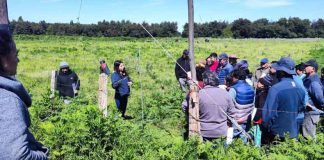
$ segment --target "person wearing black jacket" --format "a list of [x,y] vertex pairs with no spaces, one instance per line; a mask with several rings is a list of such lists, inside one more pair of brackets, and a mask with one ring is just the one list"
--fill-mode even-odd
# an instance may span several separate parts
[[178,59],[176,64],[175,67],[175,75],[178,81],[183,92],[187,93],[188,92],[189,80],[192,78],[186,73],[191,71],[190,69],[190,65],[189,52],[188,50],[184,50],[183,53],[183,55]]
[[68,63],[66,62],[61,62],[60,65],[60,69],[58,74],[56,78],[56,88],[59,92],[59,96],[64,98],[69,97],[73,98],[73,97],[77,96],[78,92],[80,88],[80,82],[79,78],[75,72],[70,69]]

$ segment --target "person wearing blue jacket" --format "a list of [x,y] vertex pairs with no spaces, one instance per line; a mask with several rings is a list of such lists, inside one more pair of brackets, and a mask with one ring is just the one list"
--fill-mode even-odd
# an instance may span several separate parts
[[125,67],[122,61],[118,60],[117,59],[114,63],[114,71],[111,77],[112,85],[112,86],[115,90],[115,96],[114,96],[117,108],[122,113],[122,117],[126,119],[131,117],[125,115],[128,101],[128,97],[130,96],[130,87],[132,84],[132,82],[129,76],[126,71]]
[[322,85],[324,86],[324,66],[321,70],[321,79],[320,77]]
[[282,140],[285,136],[285,134],[289,134],[291,138],[298,138],[298,124],[297,119],[298,113],[303,112],[305,108],[305,100],[304,102],[305,93],[301,87],[293,80],[293,76],[295,73],[294,69],[295,65],[294,61],[288,57],[283,57],[276,63],[271,66],[276,69],[276,73],[279,80],[279,82],[270,88],[262,113],[262,125],[264,129],[262,134],[263,142],[268,143],[272,142],[276,136],[279,136]]
[[304,63],[305,67],[306,77],[303,82],[305,87],[308,92],[309,98],[307,110],[305,113],[305,116],[303,126],[303,135],[304,137],[308,137],[315,138],[316,132],[316,127],[320,119],[318,112],[314,110],[314,108],[309,107],[311,106],[315,107],[318,109],[323,109],[324,105],[323,87],[321,83],[320,79],[317,74],[318,66],[317,61],[312,59]]
[[231,71],[232,73],[233,67],[229,62],[228,64],[228,55],[225,53],[223,53],[219,55],[219,59],[220,63],[218,68],[217,73],[219,80],[219,84],[221,85],[225,85],[225,80],[226,76],[230,74]]
[[[237,69],[232,72],[233,85],[232,85],[230,91],[229,89],[229,93],[233,99],[235,106],[236,111],[235,113],[235,117],[237,121],[246,132],[250,129],[251,125],[251,116],[254,106],[254,101],[255,93],[253,87],[246,82],[246,78],[247,74],[245,70],[241,69]],[[241,137],[245,143],[246,141],[247,143],[247,139],[238,128],[234,126],[234,137]]]
[[44,160],[48,159],[49,150],[36,140],[32,133],[28,130],[31,124],[31,121],[28,109],[32,103],[30,96],[27,92],[23,86],[15,77],[17,70],[17,66],[19,61],[18,56],[18,51],[10,33],[9,34],[9,30],[5,30],[1,29],[0,32],[0,114],[0,159],[3,160],[22,159],[35,160]]

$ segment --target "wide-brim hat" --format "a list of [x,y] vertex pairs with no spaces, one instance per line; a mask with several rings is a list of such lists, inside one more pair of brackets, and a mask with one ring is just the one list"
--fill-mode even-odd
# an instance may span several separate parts
[[287,57],[284,57],[280,59],[277,63],[274,63],[270,66],[273,68],[278,71],[283,71],[287,73],[288,74],[292,75],[296,74],[295,69],[295,63],[291,58]]

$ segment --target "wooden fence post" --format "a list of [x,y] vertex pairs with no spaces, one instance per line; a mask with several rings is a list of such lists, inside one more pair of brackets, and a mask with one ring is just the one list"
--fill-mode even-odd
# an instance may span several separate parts
[[54,98],[56,85],[56,71],[54,70],[52,70],[51,75],[51,98]]
[[190,91],[189,108],[189,137],[196,136],[200,136],[200,130],[199,113],[199,105],[198,90],[198,86],[197,86],[193,84],[190,87]]
[[108,88],[107,90],[108,77],[105,73],[101,73],[99,77],[99,87],[98,98],[99,108],[102,113],[103,113],[104,117],[107,117],[108,115],[107,104],[108,106]]

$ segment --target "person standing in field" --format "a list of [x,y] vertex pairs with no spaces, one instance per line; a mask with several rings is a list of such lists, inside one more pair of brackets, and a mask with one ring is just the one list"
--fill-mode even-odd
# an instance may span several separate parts
[[[304,63],[305,67],[306,77],[303,82],[306,89],[310,98],[309,99],[306,110],[305,115],[304,122],[302,128],[302,132],[304,137],[308,137],[315,138],[316,132],[316,127],[320,119],[320,117],[317,112],[313,109],[317,108],[318,109],[323,109],[324,105],[323,86],[321,83],[320,79],[317,74],[318,66],[317,61],[312,59]],[[311,106],[315,107],[316,108],[311,108]]]
[[260,64],[260,68],[257,69],[252,79],[254,88],[256,88],[258,92],[259,88],[260,90],[261,88],[262,87],[257,85],[260,78],[264,77],[265,76],[269,73],[270,67],[269,61],[268,58],[263,58],[262,60],[261,58]]
[[225,80],[226,76],[230,74],[231,71],[232,73],[233,67],[232,65],[228,63],[228,55],[226,53],[222,53],[221,55],[220,53],[219,59],[220,63],[217,71],[218,75],[217,73],[219,79],[219,83],[220,87],[226,88],[225,84]]
[[293,75],[295,75],[295,69],[294,71],[295,63],[291,58],[287,57],[282,57],[278,62],[273,64],[272,66],[276,71],[279,82],[270,88],[262,113],[262,125],[264,129],[262,133],[262,138],[264,143],[270,143],[274,140],[275,136],[279,136],[282,140],[285,138],[285,134],[289,134],[291,138],[298,138],[298,123],[297,119],[298,113],[304,112],[305,106],[305,100],[304,102],[305,93],[301,87],[293,79]]
[[305,67],[303,63],[299,64],[295,66],[296,71],[296,75],[301,79],[303,80],[306,76],[305,72],[304,74],[305,68]]
[[103,73],[107,75],[108,77],[110,75],[110,71],[105,61],[106,60],[101,60],[100,63],[100,68],[99,66],[100,74],[102,74]]
[[210,57],[211,63],[210,68],[209,66],[210,71],[216,73],[219,65],[219,60],[218,62],[217,54],[215,53],[211,53],[209,57]]
[[[241,68],[242,69],[237,69],[232,72],[232,85],[230,88],[229,93],[232,98],[234,102],[236,111],[235,114],[236,119],[238,123],[246,132],[250,129],[251,125],[251,116],[254,106],[254,100],[255,94],[252,86],[247,83],[246,80],[247,75],[245,70]],[[234,137],[238,138],[239,137],[246,143],[248,139],[244,135],[235,125],[234,127]]]
[[199,90],[200,89],[202,89],[204,85],[203,82],[202,74],[205,72],[206,61],[204,60],[200,60],[198,64],[196,64],[196,75],[198,83]]
[[112,85],[112,86],[115,90],[115,95],[114,97],[117,108],[121,113],[122,114],[121,116],[125,119],[131,118],[132,117],[126,116],[126,112],[128,100],[128,98],[130,95],[130,88],[132,84],[132,82],[128,74],[122,61],[118,60],[117,59],[114,63],[114,71],[111,77]]
[[78,92],[80,88],[80,80],[77,74],[72,70],[70,68],[68,63],[64,61],[63,61],[61,62],[60,63],[60,68],[58,74],[56,78],[56,88],[59,92],[59,96],[64,98],[66,103],[70,103],[65,99],[68,97],[73,98],[78,95]]
[[229,63],[233,66],[235,66],[237,64],[237,60],[240,59],[234,54],[233,54],[229,56]]
[[[0,114],[0,160],[24,159],[43,160],[48,159],[49,149],[45,147],[39,142],[35,138],[29,129],[31,121],[28,109],[31,106],[32,102],[31,98],[22,84],[15,77],[19,60],[18,57],[18,51],[9,30],[8,21],[6,16],[0,15],[0,22],[3,22],[4,18],[7,23],[4,24],[0,23]],[[0,14],[3,14],[3,6],[0,6]]]
[[211,140],[219,138],[225,138],[227,135],[228,125],[230,122],[226,114],[234,119],[235,113],[235,107],[232,99],[227,91],[222,89],[218,88],[219,83],[218,79],[215,74],[209,71],[203,72],[203,81],[205,85],[203,89],[199,91],[199,101],[200,105],[199,111],[199,115],[201,130],[201,134],[204,140]]
[[189,85],[189,81],[191,80],[190,74],[187,74],[191,71],[190,66],[189,52],[188,50],[184,50],[181,57],[178,59],[176,64],[175,65],[175,74],[176,78],[178,81],[183,92],[187,94],[188,92]]

